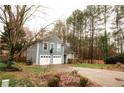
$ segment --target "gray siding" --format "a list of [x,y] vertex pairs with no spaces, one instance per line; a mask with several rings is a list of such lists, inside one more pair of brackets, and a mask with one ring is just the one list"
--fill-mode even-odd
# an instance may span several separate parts
[[[54,48],[53,55],[61,55],[62,57],[62,63],[64,63],[64,47],[63,47],[61,42],[59,38],[57,37],[53,37],[49,38],[49,40],[44,40],[44,41],[39,43],[39,50],[38,63],[40,63],[40,55],[50,55],[50,44],[53,43],[54,43],[55,47]],[[43,46],[44,42],[48,43],[48,49],[46,50],[44,50]],[[57,44],[61,44],[61,48],[60,51],[57,51]]]
[[[55,45],[55,47],[53,51],[53,55],[61,55],[62,53],[62,45],[60,51],[55,50],[57,49],[57,45],[58,43],[51,42],[47,42],[48,44],[48,49],[46,50],[44,50],[43,45],[43,43],[38,44],[40,45],[39,48],[40,46],[39,53],[45,55],[49,55],[50,53],[50,43],[54,43]],[[59,44],[61,44],[60,42]]]
[[50,43],[54,43],[55,44],[55,48],[53,52],[53,55],[62,55],[62,63],[64,63],[64,59],[63,61],[64,57],[64,47],[62,45],[60,51],[55,50],[57,49],[57,44],[62,44],[60,43],[55,42],[57,43],[53,42],[48,41],[50,42],[47,41],[48,45],[48,49],[46,50],[43,49],[43,43],[40,43],[39,46],[39,55],[38,60],[39,62],[37,63],[40,63],[40,55],[50,55]]
[[[54,48],[53,55],[61,55],[62,57],[62,63],[64,63],[64,46],[62,46],[62,43],[58,37],[50,37],[52,38],[48,38],[41,42],[39,42],[35,44],[27,49],[27,59],[31,59],[32,58],[33,63],[36,64],[40,64],[40,55],[50,55],[50,44],[53,43],[54,43]],[[46,50],[44,50],[43,45],[45,41],[48,45],[48,49]],[[60,44],[61,46],[61,47],[60,51],[57,51],[57,44]]]
[[37,50],[37,44],[36,44],[32,46],[30,46],[27,50],[27,60],[28,60],[32,59],[33,63],[36,63],[36,56],[37,52],[36,54]]

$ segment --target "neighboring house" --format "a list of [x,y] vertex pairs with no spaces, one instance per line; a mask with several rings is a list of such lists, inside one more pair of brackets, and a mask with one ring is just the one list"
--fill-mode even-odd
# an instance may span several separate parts
[[70,59],[74,58],[74,54],[72,50],[70,49],[68,52],[67,48],[68,50],[69,48],[66,44],[62,44],[64,43],[55,35],[51,35],[45,38],[41,41],[41,40],[37,42],[31,46],[27,49],[27,60],[32,60],[34,64],[42,65],[57,64],[61,64],[68,63],[68,59]]

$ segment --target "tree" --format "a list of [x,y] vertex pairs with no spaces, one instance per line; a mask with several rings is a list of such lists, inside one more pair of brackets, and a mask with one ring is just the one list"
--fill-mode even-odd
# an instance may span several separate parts
[[65,43],[66,41],[66,37],[67,33],[66,26],[64,22],[60,20],[58,20],[55,24],[53,29],[53,33],[54,31],[56,35]]
[[103,57],[105,60],[107,58],[109,53],[108,40],[109,36],[108,38],[107,26],[107,22],[109,17],[110,17],[112,6],[106,5],[103,5],[99,6],[101,14],[101,21],[104,21],[99,25],[103,25],[101,26],[105,25],[104,26],[103,29],[100,30],[104,31],[103,35],[101,37],[100,35],[100,40],[99,40],[101,43],[101,45],[100,45],[102,49]]
[[98,19],[100,14],[99,9],[99,7],[94,5],[90,5],[88,6],[87,7],[87,11],[90,23],[89,26],[89,30],[91,31],[90,35],[91,39],[90,47],[91,51],[89,51],[90,56],[91,60],[91,63],[93,63],[93,55],[94,41],[95,27],[95,26],[97,22],[96,20]]
[[100,46],[102,51],[104,61],[108,56],[108,47],[106,45],[106,40],[107,36],[105,32],[100,38],[99,41]]
[[[0,9],[0,21],[3,23],[4,27],[4,31],[6,32],[4,32],[6,35],[3,34],[2,36],[7,44],[7,45],[9,52],[9,58],[8,62],[7,67],[10,68],[12,63],[14,59],[15,52],[16,52],[17,45],[20,41],[21,43],[23,28],[24,23],[35,13],[39,6],[36,8],[35,6],[31,6],[29,7],[25,5],[20,6],[18,5],[13,6],[7,5],[3,5],[5,6],[1,6]],[[31,10],[35,7],[34,11],[32,13]]]
[[124,37],[123,33],[122,29],[123,31],[123,23],[124,25],[123,21],[124,15],[122,9],[123,11],[123,6],[117,5],[115,5],[113,9],[115,15],[114,20],[112,24],[113,27],[111,28],[115,31],[113,31],[113,35],[115,39],[117,52],[122,54],[123,49],[122,45],[123,47],[123,35]]
[[80,50],[82,42],[82,38],[83,34],[82,36],[83,32],[82,34],[83,30],[83,28],[84,20],[83,22],[84,17],[83,19],[84,15],[82,11],[77,9],[77,10],[74,11],[71,16],[68,17],[66,21],[66,22],[69,29],[69,33],[70,31],[72,35],[73,36],[69,38],[73,38],[73,40],[71,39],[69,40],[71,44],[72,46],[73,44],[72,48],[76,53],[79,57],[80,55]]

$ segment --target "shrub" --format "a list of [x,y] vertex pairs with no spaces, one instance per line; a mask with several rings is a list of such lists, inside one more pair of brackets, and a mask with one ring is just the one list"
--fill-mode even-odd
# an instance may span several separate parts
[[124,63],[124,54],[116,56],[116,58],[117,62]]
[[26,60],[26,64],[28,65],[32,65],[33,63],[33,61],[31,60]]
[[55,74],[57,75],[54,75],[54,77],[58,78],[60,82],[60,78],[59,74]]
[[81,76],[80,79],[80,86],[84,86],[82,87],[86,86],[87,82],[88,84],[88,79],[84,77]]
[[68,59],[68,64],[69,64],[73,63],[73,59]]
[[60,74],[61,80],[59,84],[61,87],[66,87],[75,86],[79,86],[79,83],[80,79],[79,75],[74,75],[76,76],[72,75],[72,73],[62,73]]
[[117,67],[121,67],[119,66],[123,65],[119,62],[117,62],[116,65]]
[[78,71],[76,70],[74,70],[70,73],[75,76],[78,75]]
[[57,76],[55,76],[49,80],[48,81],[48,87],[58,87],[59,85],[60,78]]
[[16,71],[22,71],[21,65],[20,67],[18,64],[14,63],[12,64],[12,68],[15,68]]
[[120,55],[114,56],[106,58],[105,60],[106,64],[116,64],[117,62],[124,63],[124,54],[122,54]]
[[116,60],[115,57],[109,57],[104,60],[106,63],[107,64],[116,64]]
[[4,63],[0,63],[0,70],[4,70],[2,69],[6,68],[7,65]]

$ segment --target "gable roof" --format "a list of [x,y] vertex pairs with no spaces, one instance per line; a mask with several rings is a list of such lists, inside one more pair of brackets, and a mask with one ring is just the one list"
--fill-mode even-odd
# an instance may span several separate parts
[[31,46],[37,43],[37,42],[50,41],[56,42],[63,43],[59,38],[58,36],[54,34],[49,33],[42,36],[42,37],[37,39],[32,42],[29,46]]
[[48,42],[46,41],[58,42],[64,45],[64,54],[74,54],[74,51],[68,46],[66,45],[68,44],[63,43],[61,39],[60,41],[60,39],[57,35],[53,33],[48,33],[50,34],[43,35],[45,36],[41,39],[36,40],[31,46],[37,43],[37,42],[41,42],[45,41]]
[[45,41],[49,41],[56,42],[63,43],[57,35],[53,34],[52,34],[48,36],[47,36],[39,42]]

